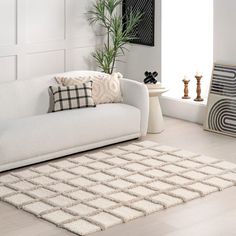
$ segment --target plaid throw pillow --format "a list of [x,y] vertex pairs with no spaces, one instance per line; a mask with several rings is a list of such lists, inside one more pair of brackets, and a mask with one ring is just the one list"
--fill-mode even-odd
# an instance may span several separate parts
[[88,81],[90,82],[82,83],[81,85],[67,86],[60,86],[56,87],[52,86],[49,87],[50,99],[51,97],[52,103],[51,101],[52,106],[49,112],[55,112],[59,111],[75,109],[89,107],[94,107],[96,106],[93,100],[92,95],[92,81]]

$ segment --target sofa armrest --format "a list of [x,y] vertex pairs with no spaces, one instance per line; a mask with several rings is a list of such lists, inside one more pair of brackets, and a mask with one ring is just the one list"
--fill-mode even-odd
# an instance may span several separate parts
[[141,131],[141,135],[144,136],[147,134],[148,121],[149,111],[149,96],[147,87],[143,84],[135,81],[123,78],[121,79],[120,80],[122,93],[123,97],[123,101],[124,103],[135,107],[139,109],[141,113],[141,125],[140,129]]

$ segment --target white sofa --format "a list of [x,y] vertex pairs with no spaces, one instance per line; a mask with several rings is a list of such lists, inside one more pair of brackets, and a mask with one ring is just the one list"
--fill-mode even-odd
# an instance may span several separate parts
[[[148,116],[148,92],[146,86],[140,83],[126,79],[120,79],[123,98],[123,103],[98,105],[96,108],[88,108],[52,113],[47,113],[49,105],[48,87],[55,84],[54,75],[49,75],[43,77],[0,84],[0,171],[3,171],[68,155],[87,150],[119,142],[137,138],[146,134],[147,130]],[[72,77],[82,73],[81,71],[58,74]]]

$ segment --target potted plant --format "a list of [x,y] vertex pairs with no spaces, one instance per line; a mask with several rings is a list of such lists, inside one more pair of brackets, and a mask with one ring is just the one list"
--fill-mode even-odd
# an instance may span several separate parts
[[91,9],[88,13],[88,18],[91,25],[98,24],[105,30],[105,41],[103,47],[96,50],[93,55],[97,63],[99,68],[101,68],[104,73],[112,74],[114,70],[116,62],[119,56],[125,55],[126,46],[130,41],[135,38],[135,29],[140,21],[142,17],[142,13],[138,12],[134,12],[131,8],[122,16],[121,12],[122,0],[96,0]]

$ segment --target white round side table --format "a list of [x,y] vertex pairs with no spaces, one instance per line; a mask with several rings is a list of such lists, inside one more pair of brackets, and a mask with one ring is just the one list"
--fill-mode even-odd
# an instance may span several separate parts
[[163,93],[167,92],[168,90],[169,89],[161,88],[148,88],[149,92],[149,114],[148,133],[156,134],[154,133],[161,133],[164,129],[164,124],[162,112],[159,100],[159,96]]

